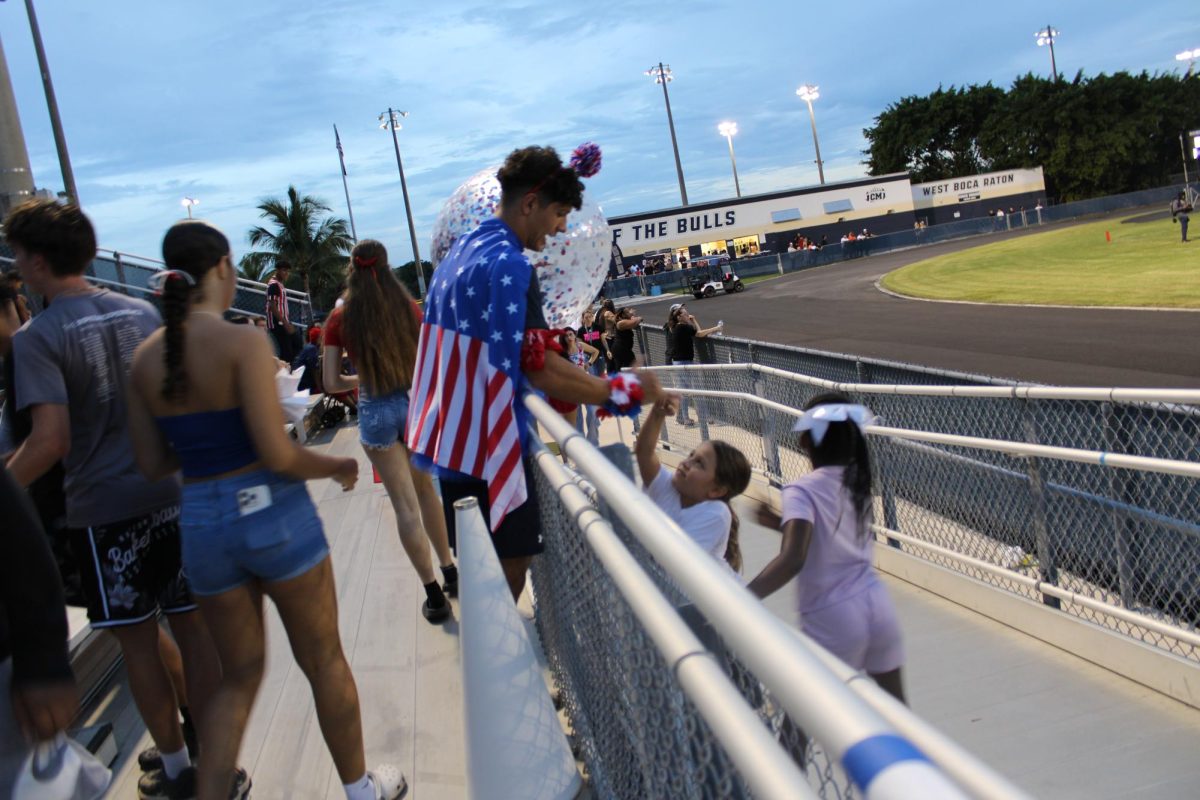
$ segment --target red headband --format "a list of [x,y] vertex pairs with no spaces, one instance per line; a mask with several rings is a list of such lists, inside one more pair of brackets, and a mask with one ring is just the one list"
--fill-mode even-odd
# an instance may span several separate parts
[[374,267],[378,260],[378,257],[373,257],[368,259],[361,256],[354,256],[354,265],[359,268],[370,268]]

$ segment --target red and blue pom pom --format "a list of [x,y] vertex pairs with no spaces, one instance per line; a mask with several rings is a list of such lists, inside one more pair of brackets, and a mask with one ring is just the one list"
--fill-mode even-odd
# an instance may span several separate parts
[[570,159],[569,166],[582,178],[590,178],[599,172],[602,160],[600,146],[592,142],[585,142],[574,150]]
[[643,387],[635,374],[622,372],[614,375],[609,379],[610,393],[608,401],[596,411],[597,417],[601,419],[620,416],[637,417],[640,412],[644,395]]

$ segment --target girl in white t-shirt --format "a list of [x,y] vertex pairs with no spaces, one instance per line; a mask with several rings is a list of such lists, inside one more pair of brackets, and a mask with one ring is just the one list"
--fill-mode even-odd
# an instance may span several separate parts
[[873,567],[872,480],[869,452],[861,427],[871,419],[869,411],[839,393],[815,396],[794,429],[801,432],[800,447],[815,468],[783,488],[782,518],[764,508],[759,515],[760,524],[781,527],[783,535],[780,552],[746,587],[760,598],[768,596],[799,575],[797,598],[803,632],[854,668],[866,671],[884,689],[904,702],[901,669],[905,658],[902,637],[891,598]]
[[745,491],[751,476],[749,461],[738,449],[723,441],[704,441],[672,472],[662,465],[656,454],[656,443],[667,415],[676,413],[680,398],[671,393],[653,405],[637,437],[635,452],[645,492],[691,538],[715,559],[727,563],[734,572],[740,572],[742,560],[738,539],[738,520],[730,505],[730,500]]

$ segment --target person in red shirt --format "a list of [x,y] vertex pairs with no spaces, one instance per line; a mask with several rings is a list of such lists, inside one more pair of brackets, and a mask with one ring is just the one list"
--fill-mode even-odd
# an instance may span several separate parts
[[[363,448],[381,478],[394,510],[401,542],[427,593],[421,612],[432,623],[442,622],[452,613],[445,597],[457,595],[458,577],[449,544],[441,500],[428,473],[412,467],[405,443],[405,429],[422,311],[389,268],[387,250],[378,240],[360,240],[352,252],[344,304],[333,311],[325,325],[322,374],[326,392],[343,392],[359,388],[358,404],[360,437]],[[340,374],[343,352],[348,354],[358,373],[354,376]],[[430,555],[430,542],[439,557],[444,584],[438,583]]]

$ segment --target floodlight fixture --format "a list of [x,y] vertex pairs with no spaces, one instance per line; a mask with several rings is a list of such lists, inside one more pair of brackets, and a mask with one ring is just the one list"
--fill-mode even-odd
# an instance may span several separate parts
[[662,86],[667,115],[680,192],[682,205],[687,207],[688,201],[677,141],[669,99],[667,84],[673,80],[673,75],[669,66],[660,62],[643,73],[654,78],[655,83]]
[[727,139],[730,155],[735,185],[735,192],[737,197],[741,198],[740,185],[737,170],[735,154],[732,139],[732,137],[738,133],[738,128],[736,122],[730,121],[723,121],[718,126],[719,133]]
[[1035,32],[1035,39],[1038,46],[1048,46],[1052,64],[1052,73],[1053,79],[1056,83],[1059,78],[1056,66],[1054,47],[1054,43],[1060,36],[1060,32],[1049,24],[1043,29]]
[[820,95],[818,85],[803,84],[796,91],[796,95],[806,102],[809,112],[817,166],[820,184],[824,186],[823,162],[821,158],[813,105],[813,101],[819,99]]
[[396,110],[389,108],[384,112],[379,113],[380,129],[386,130],[390,129],[393,141],[408,225],[413,256],[413,262],[416,273],[419,297],[424,297],[426,293],[423,265],[421,260],[410,201],[398,142],[397,131],[402,128],[399,120],[408,116],[409,112]]

